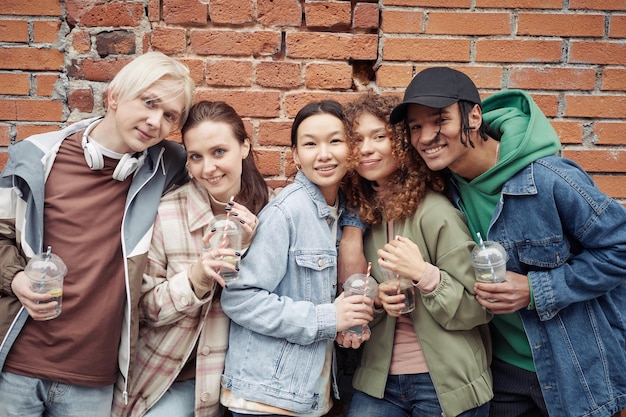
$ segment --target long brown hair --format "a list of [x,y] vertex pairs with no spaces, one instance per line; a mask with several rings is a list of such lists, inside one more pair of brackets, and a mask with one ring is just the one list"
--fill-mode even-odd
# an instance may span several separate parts
[[[190,129],[206,121],[225,123],[230,126],[236,139],[243,145],[246,139],[249,139],[242,119],[231,106],[224,102],[220,101],[200,101],[191,107],[188,118],[181,130],[184,145],[185,139],[185,133]],[[252,148],[252,144],[250,139],[250,151],[248,155],[242,162],[241,186],[239,192],[235,197],[235,201],[243,205],[256,214],[268,203],[268,187],[263,177],[259,171],[255,163],[256,155]]]
[[[383,96],[371,92],[358,98],[345,106],[346,126],[350,148],[349,165],[351,169],[345,179],[344,188],[348,201],[348,206],[357,211],[360,218],[368,224],[376,224],[382,222],[383,216],[388,220],[402,220],[412,215],[429,190],[441,191],[445,190],[445,182],[439,174],[430,170],[410,143],[401,126],[390,126],[389,121],[389,116],[391,112],[400,102],[399,98],[392,96]],[[359,146],[354,134],[354,122],[360,116],[366,112],[386,122],[388,131],[392,139],[392,155],[398,164],[398,168],[392,175],[391,182],[375,191],[372,182],[360,176],[355,169],[361,157]]]

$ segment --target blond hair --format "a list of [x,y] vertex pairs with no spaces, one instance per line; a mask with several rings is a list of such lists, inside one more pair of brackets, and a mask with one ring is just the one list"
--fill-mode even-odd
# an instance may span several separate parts
[[171,97],[177,97],[182,93],[185,103],[178,126],[182,127],[186,120],[193,101],[195,86],[187,66],[160,52],[148,52],[139,56],[122,68],[115,76],[107,88],[107,92],[111,94],[118,101],[125,101],[134,99],[138,97],[154,84],[160,81],[170,80],[178,81],[178,86],[166,94]]

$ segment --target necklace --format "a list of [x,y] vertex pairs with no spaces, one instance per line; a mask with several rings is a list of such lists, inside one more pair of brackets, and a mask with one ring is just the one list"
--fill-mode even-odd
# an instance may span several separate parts
[[494,165],[496,165],[498,163],[500,154],[500,143],[498,140],[496,150],[496,155]]

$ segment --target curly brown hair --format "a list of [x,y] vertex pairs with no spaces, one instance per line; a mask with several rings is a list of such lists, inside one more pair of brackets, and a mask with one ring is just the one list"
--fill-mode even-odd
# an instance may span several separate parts
[[[348,162],[350,169],[344,180],[344,189],[348,202],[348,207],[356,211],[361,220],[369,224],[376,224],[382,222],[383,218],[395,221],[405,219],[413,214],[429,189],[441,192],[445,191],[445,182],[439,173],[434,172],[429,169],[411,144],[401,125],[391,126],[389,122],[389,116],[391,112],[401,102],[397,96],[384,96],[370,92],[345,105],[346,129],[350,151]],[[354,133],[354,123],[358,117],[366,112],[386,122],[388,131],[393,139],[392,146],[392,155],[398,164],[398,169],[392,174],[392,178],[384,188],[374,189],[374,183],[360,176],[356,171],[361,155],[357,139]]]

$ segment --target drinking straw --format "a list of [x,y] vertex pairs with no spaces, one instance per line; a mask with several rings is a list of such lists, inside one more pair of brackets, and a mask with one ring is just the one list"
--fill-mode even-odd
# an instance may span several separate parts
[[[371,273],[371,269],[372,263],[368,262],[365,280],[364,287],[364,295],[367,296],[368,294],[369,285],[369,281]],[[364,333],[367,328],[367,324],[363,324],[362,327],[362,333]]]
[[[480,232],[478,232],[476,233],[479,240],[479,244],[480,246],[483,250],[486,249],[485,245]],[[491,262],[489,258],[489,256],[487,256],[487,261],[490,268],[490,271],[492,276],[495,280],[495,271]]]
[[[224,227],[223,232],[222,238],[220,246],[221,249],[225,249],[227,245],[228,240],[227,235],[229,228],[231,213],[230,209],[226,214],[226,219]],[[221,266],[218,266],[216,273],[220,274],[221,268]],[[231,196],[230,200],[228,201],[233,202],[234,200],[234,196]],[[220,260],[223,260],[223,254],[220,258]]]
[[367,270],[365,280],[365,285],[364,283],[365,289],[365,295],[367,295],[367,293],[369,285],[369,282],[371,271],[372,262],[368,262]]
[[46,254],[44,256],[44,261],[43,270],[39,286],[40,286],[40,288],[39,292],[43,292],[44,284],[44,282],[46,278],[48,266],[48,262],[51,257],[51,248],[50,244],[47,248]]

